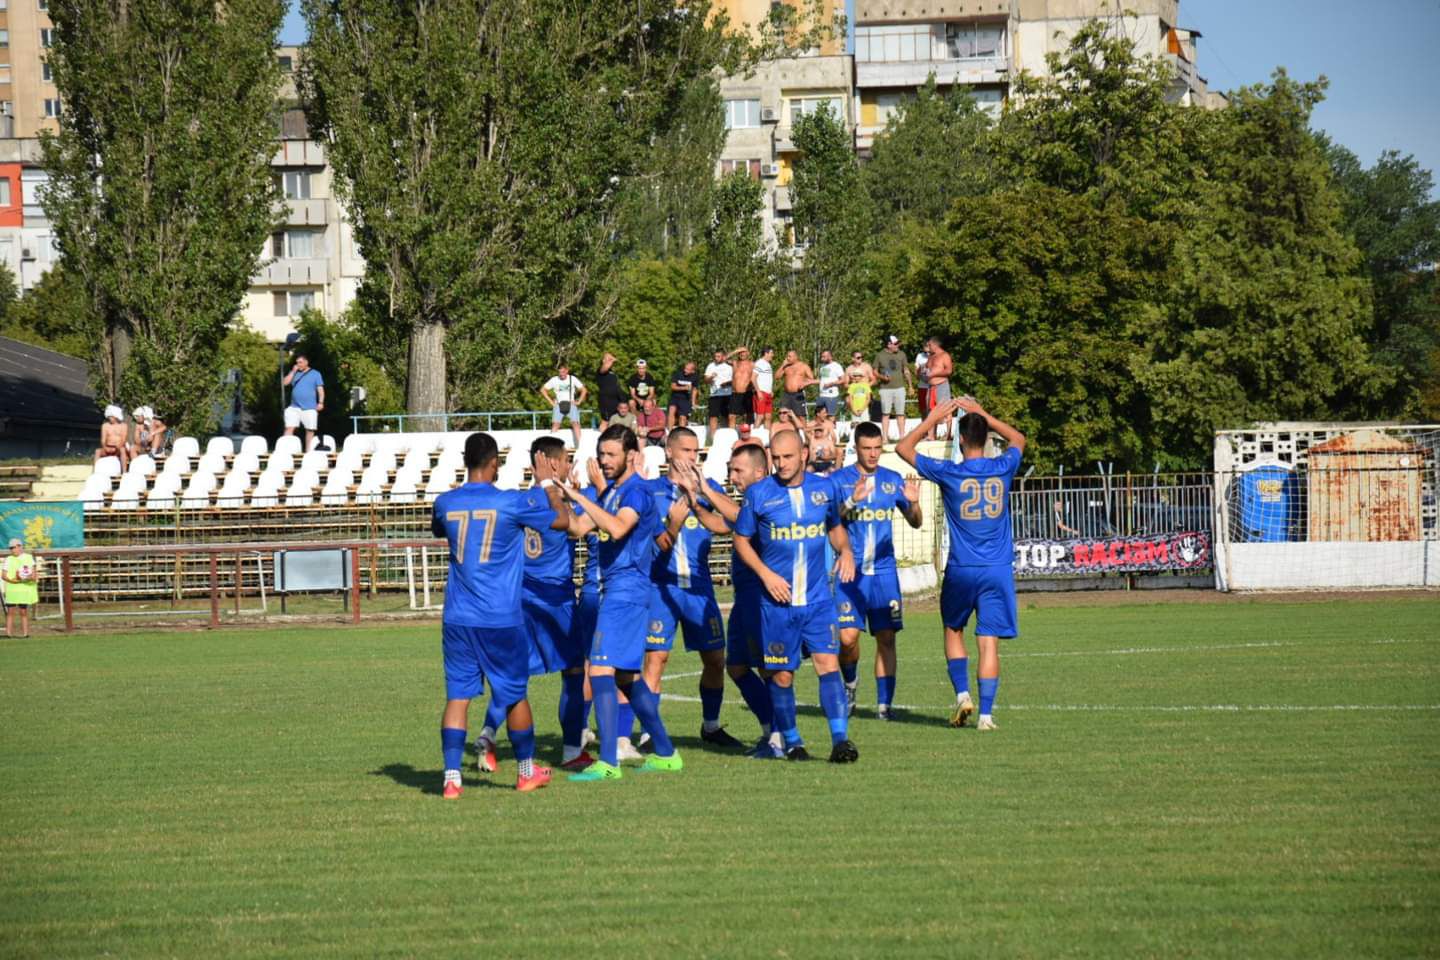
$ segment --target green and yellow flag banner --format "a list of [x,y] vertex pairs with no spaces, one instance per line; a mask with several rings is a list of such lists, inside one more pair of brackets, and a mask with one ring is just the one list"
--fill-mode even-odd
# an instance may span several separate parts
[[18,537],[23,541],[27,550],[37,552],[46,550],[80,548],[84,546],[84,517],[83,504],[78,502],[0,501],[0,550],[4,549],[11,539]]

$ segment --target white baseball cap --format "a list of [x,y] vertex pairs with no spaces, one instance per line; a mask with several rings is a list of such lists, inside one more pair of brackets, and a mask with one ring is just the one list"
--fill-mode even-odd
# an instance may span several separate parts
[[19,538],[11,538],[9,542],[9,547],[14,547],[19,546],[23,547],[23,541]]
[[118,405],[111,404],[106,407],[104,413],[105,419],[119,419],[123,420],[124,416],[123,411]]

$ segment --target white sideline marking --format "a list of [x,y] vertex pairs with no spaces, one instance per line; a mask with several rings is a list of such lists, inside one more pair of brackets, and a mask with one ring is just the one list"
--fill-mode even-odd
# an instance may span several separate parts
[[[1161,647],[1136,647],[1101,650],[1006,652],[1002,653],[1002,658],[1125,655],[1157,653],[1185,653],[1201,651],[1235,650],[1316,645],[1320,640],[1308,640],[1253,642],[1201,645],[1180,645]],[[1356,641],[1345,638],[1336,638],[1336,642],[1358,645],[1387,645],[1429,642],[1416,639],[1377,639]]]
[[[1395,705],[1373,704],[1297,705],[1291,704],[1127,705],[1071,704],[1011,704],[1002,702],[996,711],[1067,712],[1138,712],[1169,713],[1214,712],[1312,712],[1335,711],[1396,712],[1440,712],[1440,704],[1411,704]],[[893,704],[896,709],[946,713],[952,709],[954,703],[938,706],[937,705]],[[701,698],[662,692],[662,701],[701,703]],[[820,704],[797,702],[797,706],[819,708]],[[870,708],[875,705],[857,701],[857,706]]]

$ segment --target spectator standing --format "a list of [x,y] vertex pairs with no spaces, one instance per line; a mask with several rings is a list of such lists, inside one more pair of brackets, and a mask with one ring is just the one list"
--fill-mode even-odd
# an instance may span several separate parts
[[631,411],[639,411],[642,407],[645,399],[656,397],[658,385],[654,377],[649,373],[647,360],[641,358],[636,361],[636,373],[627,382]]
[[123,410],[117,405],[108,405],[104,412],[105,419],[100,429],[100,441],[93,460],[97,464],[102,458],[113,456],[119,459],[123,471],[128,467],[127,433],[124,421]]
[[290,388],[290,401],[284,412],[284,435],[291,436],[303,425],[305,432],[304,450],[309,451],[314,444],[318,425],[318,415],[324,408],[325,395],[323,378],[319,371],[311,367],[306,355],[298,354],[291,369],[284,378],[283,385]]
[[806,409],[805,388],[818,382],[811,367],[799,358],[795,350],[789,350],[780,369],[784,391],[781,401],[781,408],[792,410],[802,422],[806,419]]
[[[951,395],[950,377],[953,371],[953,359],[943,347],[938,337],[931,337],[925,342],[928,354],[927,375],[930,386],[930,404],[932,409],[949,402]],[[949,420],[939,423],[928,439],[935,439],[943,433],[948,436]]]
[[817,410],[824,408],[832,420],[836,417],[839,407],[841,389],[846,383],[845,369],[839,364],[835,363],[831,350],[823,350],[820,355],[821,364],[818,371],[819,391],[817,401]]
[[667,418],[666,413],[659,408],[652,397],[647,397],[642,406],[642,410],[639,419],[639,435],[649,446],[663,446],[665,442]]
[[738,427],[748,425],[752,422],[754,407],[753,403],[754,381],[754,363],[747,347],[741,346],[730,354],[727,359],[734,358],[732,394],[729,408],[733,424]]
[[0,579],[3,583],[3,590],[6,607],[6,637],[17,637],[13,623],[18,617],[23,632],[17,635],[22,638],[28,637],[30,632],[30,610],[38,601],[39,564],[35,557],[24,548],[23,540],[12,538],[9,542],[9,553],[0,569]]
[[579,446],[581,428],[579,416],[580,407],[588,395],[588,391],[581,381],[570,373],[568,364],[563,363],[558,366],[556,375],[551,377],[540,390],[540,394],[552,408],[552,425],[551,432],[559,432],[563,418],[569,418],[575,448]]
[[773,361],[775,352],[773,347],[766,347],[761,350],[759,358],[754,363],[755,392],[752,407],[757,426],[762,415],[767,432],[771,427],[773,420],[773,388],[774,374]]
[[862,353],[856,351],[852,353],[851,363],[845,370],[848,382],[846,389],[846,403],[851,422],[859,422],[869,419],[869,411],[871,395],[877,378],[872,367],[865,361]]
[[624,396],[619,378],[613,369],[617,358],[607,351],[603,356],[596,372],[596,380],[597,400],[601,422],[608,422],[610,417],[615,413],[619,402]]
[[712,443],[714,434],[719,426],[731,426],[730,404],[733,387],[733,369],[727,361],[726,353],[722,350],[715,350],[713,362],[707,365],[704,372],[704,377],[708,385],[707,413],[708,417],[709,436]]
[[877,355],[874,365],[880,386],[882,440],[887,443],[891,440],[889,427],[892,417],[897,421],[900,436],[904,434],[906,402],[912,379],[912,374],[907,356],[901,351],[899,338],[893,334],[887,337],[885,345]]
[[679,367],[671,379],[668,412],[669,427],[688,426],[689,418],[697,399],[697,369],[694,361],[688,361]]
[[928,351],[923,346],[915,359],[915,379],[917,387],[917,396],[919,412],[922,419],[927,415],[930,409],[930,392],[928,378]]
[[619,403],[617,409],[605,422],[606,426],[618,424],[627,427],[637,435],[637,439],[642,436],[638,418],[631,408],[629,401],[622,399]]
[[836,441],[835,422],[826,407],[817,405],[814,419],[810,423],[808,428],[811,453],[811,471],[825,476],[838,466],[838,449]]

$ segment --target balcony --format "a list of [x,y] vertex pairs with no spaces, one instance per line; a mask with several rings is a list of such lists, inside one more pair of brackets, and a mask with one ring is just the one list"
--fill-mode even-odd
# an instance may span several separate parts
[[285,226],[328,226],[327,209],[327,202],[323,199],[286,200],[286,210],[284,218]]
[[281,259],[273,261],[260,269],[254,276],[252,282],[252,286],[309,286],[324,285],[330,283],[330,267],[328,258],[307,258],[305,259]]
[[1002,55],[956,59],[898,61],[894,62],[872,61],[856,63],[856,88],[916,88],[924,84],[932,72],[939,86],[992,84],[1007,82],[1010,74],[1009,57]]
[[791,193],[788,186],[776,186],[773,191],[773,208],[775,212],[786,212],[792,210],[793,204]]

